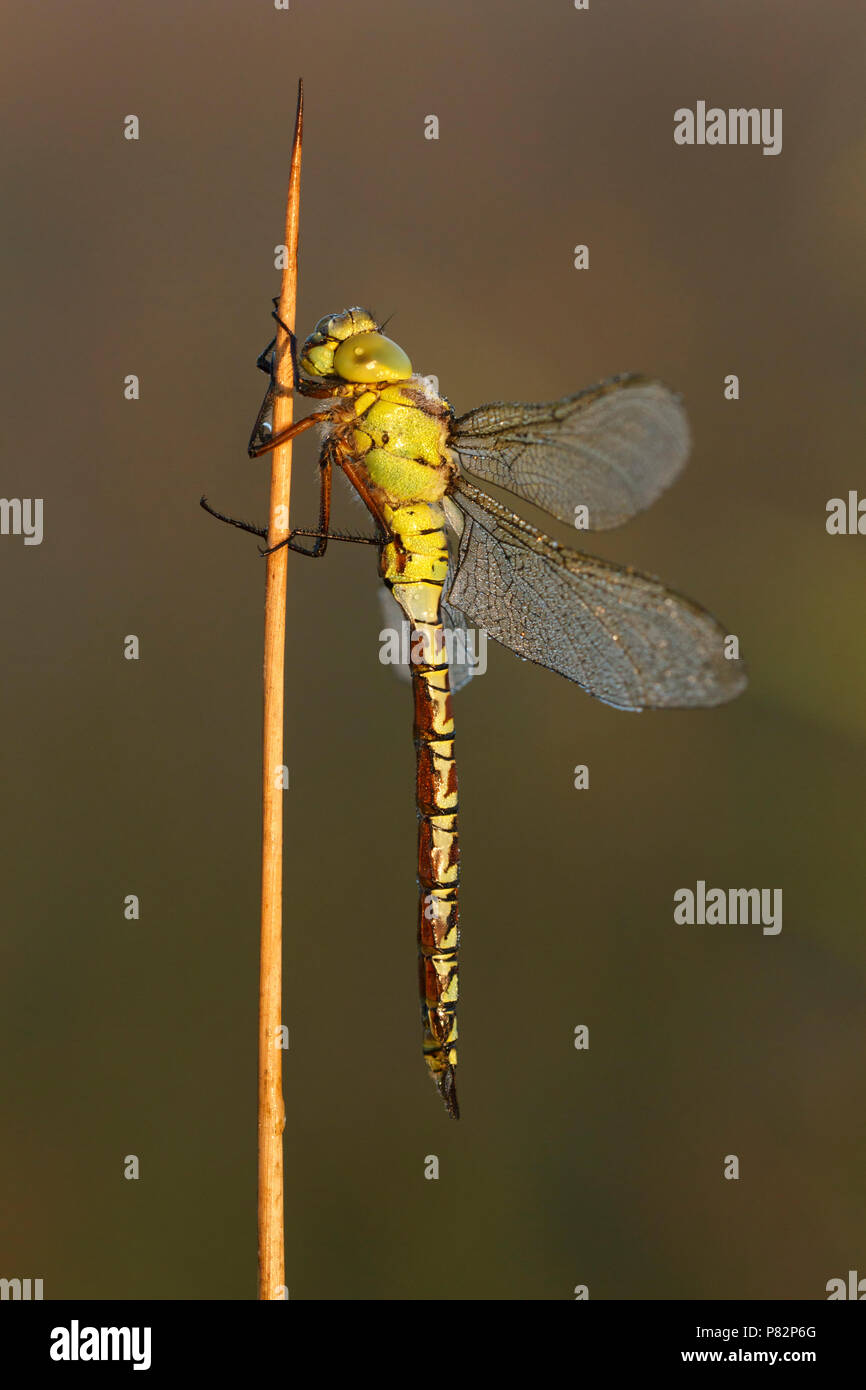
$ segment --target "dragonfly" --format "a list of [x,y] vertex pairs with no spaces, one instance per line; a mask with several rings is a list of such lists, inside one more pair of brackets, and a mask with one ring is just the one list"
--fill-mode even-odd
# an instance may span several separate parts
[[[689,427],[680,396],[660,382],[637,373],[618,374],[586,389],[547,403],[494,402],[457,416],[429,379],[414,373],[408,356],[370,312],[357,306],[322,318],[299,350],[294,336],[274,311],[291,350],[295,392],[323,404],[279,433],[273,431],[277,355],[276,337],[257,360],[271,379],[248,444],[250,457],[260,456],[314,425],[321,426],[319,525],[295,529],[279,544],[312,558],[323,557],[331,540],[365,543],[377,548],[381,578],[409,622],[414,714],[419,897],[417,933],[424,1060],[450,1117],[460,1117],[456,1086],[459,919],[458,789],[452,693],[471,675],[471,662],[454,660],[454,635],[475,626],[522,658],[552,670],[618,710],[711,707],[736,698],[747,684],[746,669],[719,622],[704,608],[645,573],[591,556],[544,533],[472,480],[467,473],[571,526],[602,531],[620,525],[653,503],[680,472],[690,449]],[[355,536],[330,528],[332,474],[341,471],[373,516],[374,536]],[[265,539],[268,531],[215,510],[203,496],[200,503],[212,516]]]

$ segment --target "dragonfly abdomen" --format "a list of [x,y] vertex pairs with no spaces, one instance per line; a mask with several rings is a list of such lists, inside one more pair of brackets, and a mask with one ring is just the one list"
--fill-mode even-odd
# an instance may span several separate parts
[[419,919],[418,923],[419,975],[425,1062],[450,1114],[459,1117],[455,1077],[457,1061],[458,929],[459,846],[457,824],[458,795],[449,673],[443,627],[438,623],[414,623],[411,636],[413,690],[415,705],[414,733],[417,761]]
[[358,398],[352,440],[384,535],[379,572],[410,620],[411,669],[415,704],[414,734],[417,762],[419,920],[418,925],[419,975],[425,1062],[451,1116],[459,1117],[455,1078],[457,1061],[458,931],[458,888],[457,781],[448,658],[439,611],[449,560],[443,500],[455,469],[446,445],[450,408],[417,390],[393,386],[382,389],[374,402]]
[[[457,771],[454,753],[454,727],[445,632],[439,618],[441,594],[447,565],[444,532],[440,532],[442,549],[430,554],[404,550],[406,532],[396,544],[384,547],[383,574],[410,621],[410,660],[414,699],[414,736],[417,762],[416,801],[418,820],[418,861],[419,907],[418,924],[419,980],[425,1062],[451,1116],[459,1117],[456,1089],[458,966],[458,872],[459,868]],[[388,550],[393,550],[394,569],[388,565]]]

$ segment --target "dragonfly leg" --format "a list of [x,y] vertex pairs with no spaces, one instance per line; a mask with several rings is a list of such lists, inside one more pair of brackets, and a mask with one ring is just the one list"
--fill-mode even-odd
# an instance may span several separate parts
[[[280,317],[275,307],[272,316],[288,337],[292,365],[293,385],[295,390],[303,393],[303,380],[300,373],[297,354],[297,339],[295,334]],[[258,356],[256,363],[257,368],[268,374],[273,378],[275,365],[276,355],[277,336],[275,336]],[[274,306],[278,305],[278,299],[273,299]]]
[[271,316],[288,337],[292,364],[294,385],[296,390],[302,390],[304,382],[300,372],[297,348],[297,339],[295,334],[281,318],[277,307],[279,303],[278,299],[274,299],[274,309]]
[[[218,520],[244,530],[261,538],[267,539],[267,528],[257,526],[224,514],[210,506],[206,497],[202,497],[199,502],[203,509]],[[322,538],[320,531],[301,528],[291,530],[289,537],[271,549],[275,550],[286,547],[297,553],[318,559],[320,554],[294,543],[295,536],[311,537],[318,539]],[[377,537],[357,536],[338,532],[328,532],[326,540],[379,545]],[[260,549],[260,553],[266,555],[272,551]]]
[[[275,307],[272,317],[288,336],[291,355],[294,389],[300,394],[310,398],[317,398],[321,399],[341,395],[344,390],[343,384],[330,386],[318,385],[301,375],[297,352],[297,338],[293,331],[284,323]],[[275,305],[279,302],[275,300]]]
[[330,442],[326,441],[321,453],[319,463],[320,485],[319,518],[318,528],[320,535],[315,539],[313,548],[309,553],[312,558],[319,558],[326,552],[330,522],[332,467],[332,453]]
[[[249,457],[258,457],[294,435],[282,435],[276,440],[268,435],[270,426],[265,423],[277,396],[285,397],[295,392],[306,397],[321,399],[342,395],[343,384],[326,387],[319,387],[301,376],[298,365],[296,337],[275,312],[276,321],[288,335],[292,359],[293,387],[279,385],[275,376],[277,336],[273,338],[259,355],[256,362],[257,368],[269,376],[270,383],[247,444]],[[301,424],[292,433],[298,432],[308,426]]]
[[[329,540],[370,545],[380,545],[379,538],[330,531],[325,533],[315,530],[296,528],[291,531],[289,536],[272,547],[260,550],[260,554],[266,556],[286,547],[296,553],[304,555],[309,558],[322,558]],[[309,537],[325,542],[320,548],[314,547],[310,549],[294,544],[294,538],[298,536]]]
[[207,512],[218,520],[244,530],[267,540],[267,529],[256,526],[252,524],[229,516],[220,512],[209,505],[206,496],[201,496],[199,505]]
[[293,538],[300,532],[293,530],[287,538],[264,551],[263,554],[271,554],[285,545],[299,553],[307,555],[311,558],[320,558],[326,552],[329,536],[331,497],[332,463],[333,459],[330,441],[326,441],[321,453],[319,462],[320,476],[319,522],[317,533],[304,532],[316,536],[312,550],[292,544]]
[[[260,457],[292,439],[304,431],[317,424],[327,422],[330,418],[330,411],[317,411],[279,431],[262,444],[254,444],[252,438],[248,447],[248,454],[250,458]],[[254,436],[258,428],[258,423]]]
[[[275,296],[272,300],[274,308],[272,316],[288,335],[290,342],[290,349],[292,354],[293,376],[295,388],[298,384],[298,376],[296,339],[294,334],[282,320],[276,311],[279,304],[279,297]],[[274,351],[278,337],[275,336],[258,357],[256,363],[257,368],[272,376],[274,365]]]
[[259,355],[256,361],[256,368],[271,376],[273,373],[273,355],[276,343],[276,337],[274,337],[266,347]]

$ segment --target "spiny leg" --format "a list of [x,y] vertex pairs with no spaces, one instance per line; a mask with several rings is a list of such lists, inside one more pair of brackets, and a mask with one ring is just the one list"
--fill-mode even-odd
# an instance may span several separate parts
[[[285,546],[294,551],[312,558],[319,558],[325,551],[329,537],[332,456],[330,441],[325,441],[320,458],[320,488],[319,525],[316,531],[296,527],[276,546],[264,549],[261,554],[268,554]],[[269,529],[258,527],[220,512],[210,506],[203,495],[199,502],[204,510],[219,520],[265,539],[269,537]],[[292,437],[317,421],[314,415],[290,426],[266,446],[256,452],[264,453],[272,449],[287,436]],[[315,543],[312,550],[294,543],[296,535],[315,536]]]
[[256,367],[268,375],[273,376],[274,352],[276,341],[276,337],[274,337],[259,355],[256,361]]
[[[332,466],[332,447],[330,441],[326,440],[323,446],[319,461],[320,488],[318,536],[311,551],[305,549],[301,552],[307,554],[312,558],[320,558],[325,552],[327,547],[330,518]],[[301,549],[290,545],[294,532],[290,532],[289,536],[275,545],[268,547],[264,554],[271,554],[286,545],[293,549]]]
[[[268,533],[267,528],[259,527],[247,522],[234,518],[211,507],[206,497],[202,497],[199,504],[208,514],[225,523],[246,531],[266,540]],[[319,558],[323,551],[316,554],[315,549],[311,550],[293,543],[296,536],[318,539],[322,539],[322,534],[318,529],[294,528],[286,539],[271,549],[276,550],[286,546],[295,552],[311,558]],[[324,539],[328,541],[337,541],[375,545],[379,544],[378,538],[353,535],[339,532],[329,531]],[[265,556],[270,550],[260,548],[260,553]]]
[[[255,445],[254,440],[259,430],[264,406],[258,418],[248,446],[248,454],[250,458],[258,458],[286,443],[314,425],[327,422],[331,418],[329,411],[321,411],[315,412],[299,421],[294,422],[270,437],[265,443]],[[266,397],[265,406],[269,398]]]
[[[270,376],[270,383],[255,421],[248,445],[248,452],[251,457],[256,457],[268,450],[262,447],[266,430],[271,426],[265,423],[267,416],[272,413],[273,403],[277,396],[285,396],[293,392],[309,398],[324,399],[342,395],[345,389],[344,383],[340,382],[326,386],[315,383],[301,375],[297,352],[297,340],[295,334],[281,318],[275,308],[272,316],[288,337],[291,359],[293,384],[291,388],[279,385],[276,380],[276,369],[278,336],[274,337],[256,359],[256,367]],[[291,436],[282,435],[278,438],[269,440],[268,444],[271,449]],[[274,306],[278,305],[278,299],[273,299]]]
[[[330,519],[332,468],[335,461],[335,454],[332,442],[326,439],[319,459],[320,477],[319,522],[317,531],[293,530],[288,537],[265,550],[263,554],[270,554],[286,546],[311,558],[320,558],[326,552],[328,541],[332,539],[355,543],[379,545],[379,538],[335,533],[330,530]],[[316,538],[314,546],[311,550],[290,544],[294,537],[299,534]]]
[[[327,542],[334,541],[378,546],[380,542],[378,538],[333,531],[324,532],[300,528],[296,528],[291,531],[289,536],[272,547],[260,549],[260,554],[266,556],[286,547],[296,553],[304,555],[308,558],[321,558],[325,551]],[[310,537],[325,541],[325,545],[317,550],[315,546],[311,551],[293,543],[296,536]]]
[[258,527],[253,524],[234,518],[215,509],[208,502],[204,494],[200,499],[200,506],[208,513],[220,521],[246,531],[267,540],[267,529]]
[[[320,476],[319,518],[317,529],[293,528],[289,535],[275,545],[260,551],[265,556],[285,547],[310,558],[320,558],[324,555],[329,540],[376,545],[380,543],[378,537],[368,537],[330,531],[331,486],[334,457],[333,445],[330,440],[325,440],[319,460]],[[216,510],[208,504],[206,497],[202,497],[199,504],[210,514],[224,522],[266,539],[269,534],[268,530],[231,517]],[[314,547],[310,549],[295,543],[296,536],[315,539]]]

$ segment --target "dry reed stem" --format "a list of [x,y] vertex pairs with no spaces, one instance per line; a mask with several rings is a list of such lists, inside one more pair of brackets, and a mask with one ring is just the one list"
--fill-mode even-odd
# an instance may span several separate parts
[[[285,1110],[282,1092],[282,971],[283,787],[282,783],[284,704],[285,624],[288,547],[267,556],[265,610],[264,665],[261,943],[260,958],[258,1114],[258,1299],[267,1301],[286,1297],[284,1239],[283,1144]],[[286,211],[285,245],[288,252],[283,272],[278,315],[293,331],[295,327],[300,174],[304,92],[300,82]],[[292,445],[291,441],[272,451],[268,546],[273,546],[288,535]],[[274,434],[293,422],[292,361],[286,333],[277,325],[276,378],[279,387],[274,406]]]

